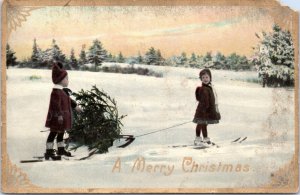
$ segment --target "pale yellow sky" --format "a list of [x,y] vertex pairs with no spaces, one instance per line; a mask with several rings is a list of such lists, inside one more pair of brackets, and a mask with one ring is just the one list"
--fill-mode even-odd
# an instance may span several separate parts
[[197,54],[203,54],[209,51],[219,51],[227,55],[233,52],[249,56],[253,53],[251,48],[257,44],[258,40],[255,36],[255,32],[270,31],[273,23],[273,19],[265,9],[261,8],[224,6],[225,7],[199,6],[156,6],[148,7],[144,6],[110,7],[47,7],[38,9],[32,11],[26,22],[22,23],[22,27],[18,28],[10,34],[9,42],[19,59],[31,56],[33,39],[37,38],[37,44],[43,49],[50,48],[53,37],[65,54],[69,56],[71,48],[75,49],[76,56],[84,43],[89,48],[93,40],[97,38],[102,42],[105,49],[115,54],[121,52],[126,56],[135,55],[140,51],[142,55],[152,46],[161,50],[162,56],[167,57],[174,55],[178,55],[184,51],[189,54],[194,51]]

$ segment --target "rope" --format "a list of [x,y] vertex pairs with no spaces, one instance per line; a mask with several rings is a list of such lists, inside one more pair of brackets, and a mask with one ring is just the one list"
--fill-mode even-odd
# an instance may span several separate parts
[[[187,121],[185,122],[171,126],[166,128],[160,129],[153,131],[143,134],[136,136],[134,136],[135,138],[144,136],[152,134],[163,131],[176,127],[181,126],[192,122],[194,121]],[[51,130],[45,130],[43,131],[39,131],[42,132],[46,132]]]
[[151,134],[152,134],[163,131],[176,127],[181,126],[185,124],[191,123],[193,121],[189,121],[182,123],[178,124],[165,128],[153,131],[143,134],[136,136],[135,137],[135,138],[145,136]]

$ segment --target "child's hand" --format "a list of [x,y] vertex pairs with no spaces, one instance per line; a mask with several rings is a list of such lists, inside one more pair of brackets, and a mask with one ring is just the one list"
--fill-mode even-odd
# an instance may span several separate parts
[[63,124],[63,117],[62,116],[58,116],[58,122],[59,124]]
[[77,106],[76,106],[75,110],[80,113],[81,112],[83,112],[83,109],[81,107]]

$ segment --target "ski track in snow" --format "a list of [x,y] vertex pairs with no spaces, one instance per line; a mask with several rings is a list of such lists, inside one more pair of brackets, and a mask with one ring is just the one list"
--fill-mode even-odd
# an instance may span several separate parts
[[[220,124],[208,126],[209,137],[221,148],[213,147],[201,150],[195,150],[190,147],[172,148],[173,145],[179,145],[192,144],[195,136],[195,124],[191,123],[161,132],[137,138],[132,144],[123,149],[111,147],[108,153],[94,156],[90,159],[84,161],[66,160],[59,162],[49,162],[22,164],[18,161],[42,155],[45,149],[45,143],[48,133],[39,133],[45,129],[44,124],[48,108],[50,95],[53,85],[51,81],[51,70],[23,69],[9,68],[7,72],[7,148],[10,160],[24,171],[28,176],[33,184],[45,187],[99,188],[118,187],[130,188],[141,187],[157,188],[170,187],[194,187],[199,188],[220,187],[256,187],[268,183],[270,179],[270,173],[277,170],[291,160],[294,152],[294,91],[280,88],[263,88],[257,84],[236,81],[236,79],[255,75],[255,72],[236,72],[216,70],[212,70],[213,83],[217,89],[219,100],[219,107],[222,117]],[[163,78],[148,77],[144,76],[94,72],[68,71],[70,81],[69,88],[76,92],[82,89],[91,89],[92,85],[105,90],[110,96],[116,99],[120,114],[129,115],[123,119],[123,134],[132,134],[136,136],[155,130],[169,127],[192,119],[197,105],[194,95],[195,88],[200,84],[198,77],[199,70],[186,68],[147,66],[146,67],[165,74]],[[246,172],[213,172],[205,171],[186,173],[182,170],[182,162],[185,157],[190,157],[199,164],[208,165],[221,163],[234,165],[241,164],[250,166],[250,170]],[[140,157],[145,158],[146,165],[174,165],[174,170],[170,176],[166,176],[161,172],[150,173],[144,172],[131,172],[135,160]],[[111,172],[118,157],[121,161],[121,172]],[[86,148],[81,148],[73,153],[78,158],[86,155]],[[237,138],[248,136],[243,143],[230,143]],[[29,80],[32,75],[42,76],[40,80]]]

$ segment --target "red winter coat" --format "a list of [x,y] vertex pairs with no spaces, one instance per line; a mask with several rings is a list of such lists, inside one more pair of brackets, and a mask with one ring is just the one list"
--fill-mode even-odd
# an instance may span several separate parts
[[[50,128],[50,131],[60,132],[64,132],[64,130],[71,129],[72,123],[72,118],[71,120],[72,115],[71,104],[71,100],[69,96],[61,89],[56,89],[55,87],[52,91],[50,99],[50,103],[45,126]],[[61,125],[58,120],[59,115],[63,117],[63,121]]]
[[215,99],[213,91],[211,87],[212,86],[207,85],[203,83],[201,87],[197,87],[197,88],[195,93],[197,101],[199,101],[194,117],[194,122],[200,124],[213,124],[218,123],[221,117],[219,112],[217,111],[215,103]]

